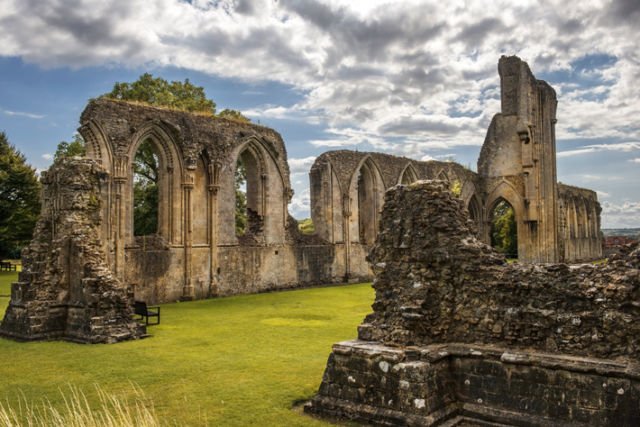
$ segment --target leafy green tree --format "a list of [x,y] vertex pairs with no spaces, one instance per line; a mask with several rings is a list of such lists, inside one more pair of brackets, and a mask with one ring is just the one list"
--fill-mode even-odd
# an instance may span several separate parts
[[315,231],[315,227],[311,218],[304,218],[306,219],[298,220],[298,227],[299,231],[303,234],[312,235]]
[[54,155],[54,160],[56,160],[67,157],[79,156],[83,156],[86,154],[85,141],[79,133],[75,133],[71,142],[61,141],[58,145],[56,151]]
[[245,234],[248,220],[247,215],[246,179],[246,169],[241,157],[239,157],[235,173],[235,191],[236,195],[235,218],[235,225],[236,235],[240,236]]
[[18,258],[21,250],[31,239],[40,210],[40,184],[36,176],[35,170],[27,164],[24,156],[10,144],[4,132],[0,132],[0,257]]
[[141,144],[136,153],[133,164],[134,176],[134,235],[138,236],[154,234],[158,232],[158,215],[159,193],[158,179],[159,159],[151,142],[147,140]]
[[503,253],[508,257],[513,258],[517,258],[518,254],[517,247],[517,228],[514,211],[511,205],[504,200],[500,200],[496,205],[492,213],[491,230],[491,244],[496,250]]
[[193,112],[205,112],[214,115],[216,111],[216,103],[207,98],[203,87],[194,85],[186,78],[184,82],[176,81],[168,82],[162,78],[154,78],[150,73],[146,73],[140,76],[138,80],[132,83],[124,83],[116,82],[111,92],[101,96],[113,99],[128,101],[137,101],[157,106],[163,106]]

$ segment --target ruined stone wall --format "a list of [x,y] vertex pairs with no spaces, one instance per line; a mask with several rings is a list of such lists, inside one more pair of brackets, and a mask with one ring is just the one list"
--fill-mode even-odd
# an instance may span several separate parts
[[615,260],[603,265],[584,264],[572,267],[565,264],[536,265],[504,264],[502,259],[489,247],[477,240],[468,225],[468,218],[460,201],[448,195],[444,184],[420,183],[409,187],[399,187],[387,193],[380,234],[369,258],[376,273],[374,312],[361,327],[360,338],[395,345],[420,345],[456,342],[493,344],[569,354],[607,358],[623,356],[634,357],[640,350],[640,311],[633,304],[640,299],[640,251],[636,251],[623,260]]
[[11,299],[0,328],[0,334],[21,340],[53,339],[57,338],[90,343],[112,342],[142,337],[146,329],[133,320],[132,293],[128,286],[114,277],[107,264],[100,229],[103,221],[101,193],[108,181],[108,174],[93,160],[67,159],[56,162],[42,177],[44,202],[41,216],[37,224],[34,239],[23,252],[22,262],[23,269],[19,276],[19,281],[12,285]]
[[[376,232],[383,203],[382,196],[385,190],[399,183],[408,184],[419,179],[442,179],[461,189],[460,196],[475,223],[478,234],[483,241],[489,243],[492,211],[500,201],[505,200],[514,209],[517,226],[518,254],[519,261],[537,263],[594,259],[601,256],[599,229],[592,230],[599,209],[594,193],[584,190],[581,202],[576,202],[574,221],[582,226],[580,235],[566,231],[565,189],[557,184],[555,140],[556,109],[557,103],[555,91],[546,82],[536,79],[526,63],[517,57],[501,57],[498,67],[501,79],[502,111],[495,115],[489,127],[479,156],[477,174],[452,162],[421,161],[377,153],[338,151],[327,152],[317,158],[310,172],[312,217],[318,233],[326,241],[360,244],[370,247]],[[362,221],[375,230],[362,233]],[[364,262],[360,258],[352,260],[351,265]]]
[[380,425],[434,425],[455,418],[480,420],[518,425],[636,425],[640,420],[640,372],[638,368],[640,343],[640,246],[600,266],[586,264],[572,267],[565,264],[527,265],[505,263],[503,257],[476,238],[461,200],[452,196],[443,181],[424,181],[388,190],[378,238],[369,258],[376,275],[373,286],[376,292],[373,310],[359,327],[358,340],[334,345],[319,392],[306,410],[317,414],[352,418]]
[[[452,188],[456,187],[460,197],[468,208],[477,214],[474,218],[476,229],[488,235],[481,205],[483,197],[479,192],[481,181],[478,175],[456,163],[432,161],[424,162],[380,153],[339,150],[324,153],[317,158],[310,171],[310,184],[311,212],[317,235],[324,240],[344,246],[345,278],[355,277],[362,278],[372,277],[365,258],[377,234],[379,218],[383,208],[383,195],[386,189],[400,183],[410,183],[420,179],[440,179],[447,180]],[[362,192],[369,193],[367,197],[362,197]]]
[[[104,195],[106,224],[102,231],[107,241],[105,247],[112,270],[124,281],[133,285],[137,297],[153,303],[286,288],[303,285],[341,281],[345,277],[343,259],[330,259],[326,254],[337,252],[327,241],[315,240],[311,249],[288,230],[297,224],[288,214],[287,206],[293,193],[290,186],[286,149],[279,133],[265,127],[202,115],[109,100],[101,99],[90,103],[82,114],[80,130],[88,144],[88,156],[102,163],[111,174],[109,191]],[[157,150],[160,162],[159,229],[157,235],[133,236],[133,179],[132,162],[138,147],[149,140]],[[247,170],[248,231],[242,236],[235,236],[235,168],[241,157]]]
[[558,206],[559,218],[560,251],[563,261],[568,262],[593,259],[595,257],[602,257],[603,238],[600,230],[601,220],[600,216],[601,208],[594,191],[558,183],[559,202]]

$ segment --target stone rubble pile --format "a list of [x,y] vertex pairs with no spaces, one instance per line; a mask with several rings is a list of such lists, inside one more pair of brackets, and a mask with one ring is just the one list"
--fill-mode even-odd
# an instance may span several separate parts
[[637,358],[640,350],[640,249],[636,248],[628,253],[601,265],[586,264],[571,266],[564,264],[530,265],[506,264],[502,256],[475,238],[462,202],[448,193],[445,182],[422,181],[408,186],[399,186],[387,193],[379,237],[369,257],[376,276],[374,283],[376,297],[372,312],[359,329],[359,339],[393,345],[424,345],[438,343],[471,343],[496,344],[576,355],[607,358],[623,356]]
[[101,216],[100,192],[106,175],[94,160],[74,158],[57,162],[42,177],[44,188],[44,209],[37,224],[33,240],[23,252],[23,270],[19,276],[19,282],[12,284],[12,296],[0,328],[1,335],[21,340],[55,339],[59,338],[88,343],[106,343],[138,338],[146,334],[145,327],[133,320],[132,295],[127,287],[114,277],[108,267],[100,238]]

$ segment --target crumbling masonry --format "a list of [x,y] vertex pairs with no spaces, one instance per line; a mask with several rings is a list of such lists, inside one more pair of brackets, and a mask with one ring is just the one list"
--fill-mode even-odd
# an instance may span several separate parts
[[[68,218],[82,217],[83,226],[92,227],[92,263],[109,273],[109,285],[119,296],[112,302],[118,306],[131,294],[150,303],[196,299],[317,284],[372,279],[372,272],[365,258],[376,238],[386,189],[400,183],[408,184],[422,178],[442,179],[461,189],[459,194],[476,225],[481,241],[489,241],[490,210],[501,200],[507,200],[514,209],[517,223],[519,259],[524,262],[571,261],[601,257],[600,208],[594,192],[556,183],[554,130],[556,98],[552,87],[534,78],[526,63],[515,57],[502,57],[499,65],[502,93],[502,112],[494,117],[481,152],[477,173],[450,162],[421,162],[385,154],[332,151],[318,157],[310,172],[312,217],[317,231],[315,236],[301,236],[287,210],[292,194],[285,145],[279,133],[259,125],[106,99],[92,100],[81,115],[79,130],[87,144],[86,160],[56,164],[45,179],[44,215],[24,259],[20,282],[14,285],[11,300],[0,333],[22,339],[64,336],[93,342],[98,338],[78,338],[65,326],[83,312],[86,326],[100,323],[99,318],[125,318],[126,314],[91,310],[93,298],[78,300],[70,289],[80,290],[94,278],[83,257],[72,257],[66,266],[59,256],[75,249],[68,246],[76,228],[62,225],[65,209],[60,208],[72,194],[59,183],[82,181],[93,182],[89,199],[92,203]],[[158,157],[158,229],[154,235],[134,236],[134,155],[143,143],[150,143]],[[235,230],[235,170],[240,158],[247,169],[247,210],[250,220],[247,234],[238,237]],[[119,331],[115,340],[128,335]]]
[[585,264],[571,268],[565,264],[534,265],[505,263],[503,258],[477,238],[462,201],[452,196],[444,181],[422,181],[406,186],[399,185],[386,193],[378,238],[368,258],[376,274],[373,286],[376,292],[373,311],[359,327],[357,340],[335,344],[319,390],[305,410],[325,416],[347,418],[378,425],[476,425],[480,421],[524,426],[557,425],[639,426],[640,420],[640,248],[600,266]]

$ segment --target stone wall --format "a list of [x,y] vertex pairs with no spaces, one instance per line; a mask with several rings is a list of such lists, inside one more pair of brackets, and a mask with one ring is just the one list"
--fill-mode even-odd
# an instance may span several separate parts
[[359,327],[358,341],[335,346],[318,395],[308,410],[321,414],[347,416],[385,425],[427,425],[456,416],[470,416],[522,425],[585,424],[596,419],[598,425],[634,425],[640,418],[638,356],[640,349],[640,247],[603,265],[581,265],[551,264],[541,265],[505,264],[503,257],[477,239],[461,200],[452,196],[443,181],[421,181],[407,186],[399,186],[387,191],[378,239],[368,258],[376,275],[373,286],[376,292],[373,311]]
[[0,335],[22,340],[51,339],[57,338],[90,343],[104,343],[139,338],[145,334],[145,327],[133,321],[132,294],[127,286],[113,276],[107,264],[100,233],[102,204],[101,195],[108,176],[98,164],[92,160],[68,159],[56,162],[42,177],[44,202],[41,216],[37,224],[34,239],[23,252],[23,269],[19,276],[19,282],[12,284],[11,299],[0,328]]
[[[335,256],[341,250],[320,237],[308,241],[299,236],[296,221],[288,215],[287,207],[292,195],[286,149],[280,135],[273,130],[254,124],[123,102],[101,99],[90,103],[82,114],[80,131],[88,142],[88,156],[100,162],[109,173],[109,190],[104,196],[104,215],[108,220],[103,227],[109,263],[117,277],[134,286],[136,296],[154,303],[270,290],[341,281],[346,277],[345,258]],[[147,140],[156,148],[160,163],[159,228],[156,235],[134,237],[132,206],[133,169],[132,162],[138,147]],[[244,162],[247,172],[247,207],[250,221],[247,232],[238,237],[235,230],[235,168],[239,158]],[[358,267],[350,279],[369,279],[371,273]]]
[[600,219],[601,207],[597,200],[597,195],[594,191],[558,183],[559,201],[559,237],[561,260],[588,260],[594,257],[602,257],[603,239],[600,227]]

